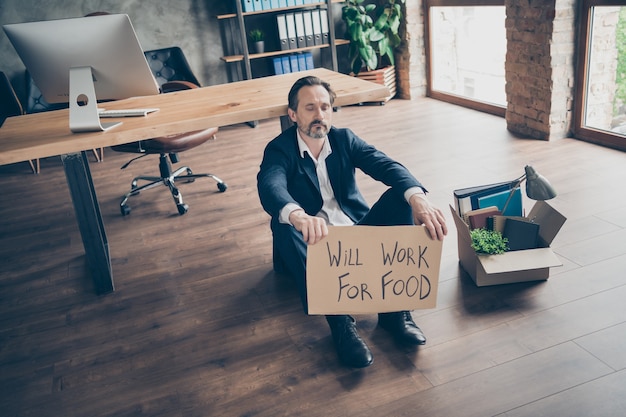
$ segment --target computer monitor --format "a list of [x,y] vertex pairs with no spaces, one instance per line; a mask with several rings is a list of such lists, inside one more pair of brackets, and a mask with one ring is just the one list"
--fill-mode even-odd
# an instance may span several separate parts
[[4,30],[45,99],[51,103],[68,102],[70,109],[70,129],[75,132],[99,130],[105,130],[117,124],[101,124],[98,115],[97,101],[121,99],[136,96],[159,94],[159,87],[149,67],[129,17],[123,13],[85,17],[3,25]]

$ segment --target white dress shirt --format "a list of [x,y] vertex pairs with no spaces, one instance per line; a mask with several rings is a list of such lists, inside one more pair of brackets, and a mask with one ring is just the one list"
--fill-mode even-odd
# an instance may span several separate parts
[[[353,225],[354,223],[340,208],[334,194],[330,181],[325,161],[328,156],[332,153],[331,145],[327,137],[319,140],[324,140],[324,145],[317,159],[312,156],[312,153],[307,145],[301,137],[299,131],[297,131],[297,137],[300,155],[303,158],[309,156],[314,163],[318,180],[323,203],[321,210],[315,216],[324,218],[328,225],[341,226]],[[289,216],[292,212],[302,208],[295,203],[289,203],[280,211],[279,220],[281,223],[290,224]],[[408,203],[411,196],[415,194],[424,194],[422,187],[412,187],[403,194]]]

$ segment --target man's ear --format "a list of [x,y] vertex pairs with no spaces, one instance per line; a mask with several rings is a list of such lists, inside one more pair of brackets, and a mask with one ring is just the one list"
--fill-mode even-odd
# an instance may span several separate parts
[[296,123],[296,113],[290,108],[288,108],[288,115],[292,122]]

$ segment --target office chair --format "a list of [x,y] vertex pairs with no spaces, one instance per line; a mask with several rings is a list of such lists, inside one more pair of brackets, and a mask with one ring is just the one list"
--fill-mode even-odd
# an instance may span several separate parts
[[[130,191],[123,196],[120,205],[120,209],[123,216],[130,214],[131,210],[127,203],[129,198],[138,194],[143,191],[162,184],[168,187],[174,200],[180,215],[185,214],[188,210],[188,205],[184,203],[182,195],[174,183],[179,181],[193,182],[196,178],[209,177],[216,181],[219,192],[225,192],[228,186],[218,177],[210,173],[194,174],[189,167],[184,166],[172,172],[172,163],[178,163],[178,153],[190,150],[214,138],[219,128],[209,128],[203,130],[149,139],[122,145],[112,146],[113,150],[120,152],[138,153],[142,155],[132,159],[120,168],[124,169],[135,160],[151,154],[159,154],[159,166],[160,176],[140,176],[133,179]],[[165,93],[199,87],[198,81],[191,70],[181,49],[177,47],[172,47],[144,52],[150,67],[161,89],[161,93]],[[148,181],[145,185],[138,186],[138,181]]]
[[[9,117],[16,116],[24,114],[23,108],[8,78],[4,72],[0,71],[0,127],[4,123],[5,119]],[[36,174],[40,172],[40,168],[39,159],[28,160],[32,171]]]
[[[42,93],[35,83],[28,71],[25,71],[25,76],[27,99],[25,113],[27,114],[43,112],[68,108],[68,103],[50,103],[46,101]],[[102,147],[98,149],[92,149],[93,154],[97,162],[102,162],[104,155]]]

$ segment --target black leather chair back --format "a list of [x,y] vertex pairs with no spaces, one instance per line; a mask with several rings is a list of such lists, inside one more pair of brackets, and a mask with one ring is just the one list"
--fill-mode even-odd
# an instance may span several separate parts
[[200,86],[199,82],[193,73],[189,65],[187,60],[182,51],[179,47],[170,47],[143,52],[159,86],[171,81],[188,81]]
[[0,125],[1,127],[7,117],[21,115],[23,112],[21,104],[8,78],[4,72],[0,71]]
[[56,110],[70,107],[68,103],[58,103],[52,104],[47,102],[43,96],[40,90],[34,82],[34,81],[26,70],[25,76],[26,84],[27,100],[25,112],[28,113],[35,113]]

